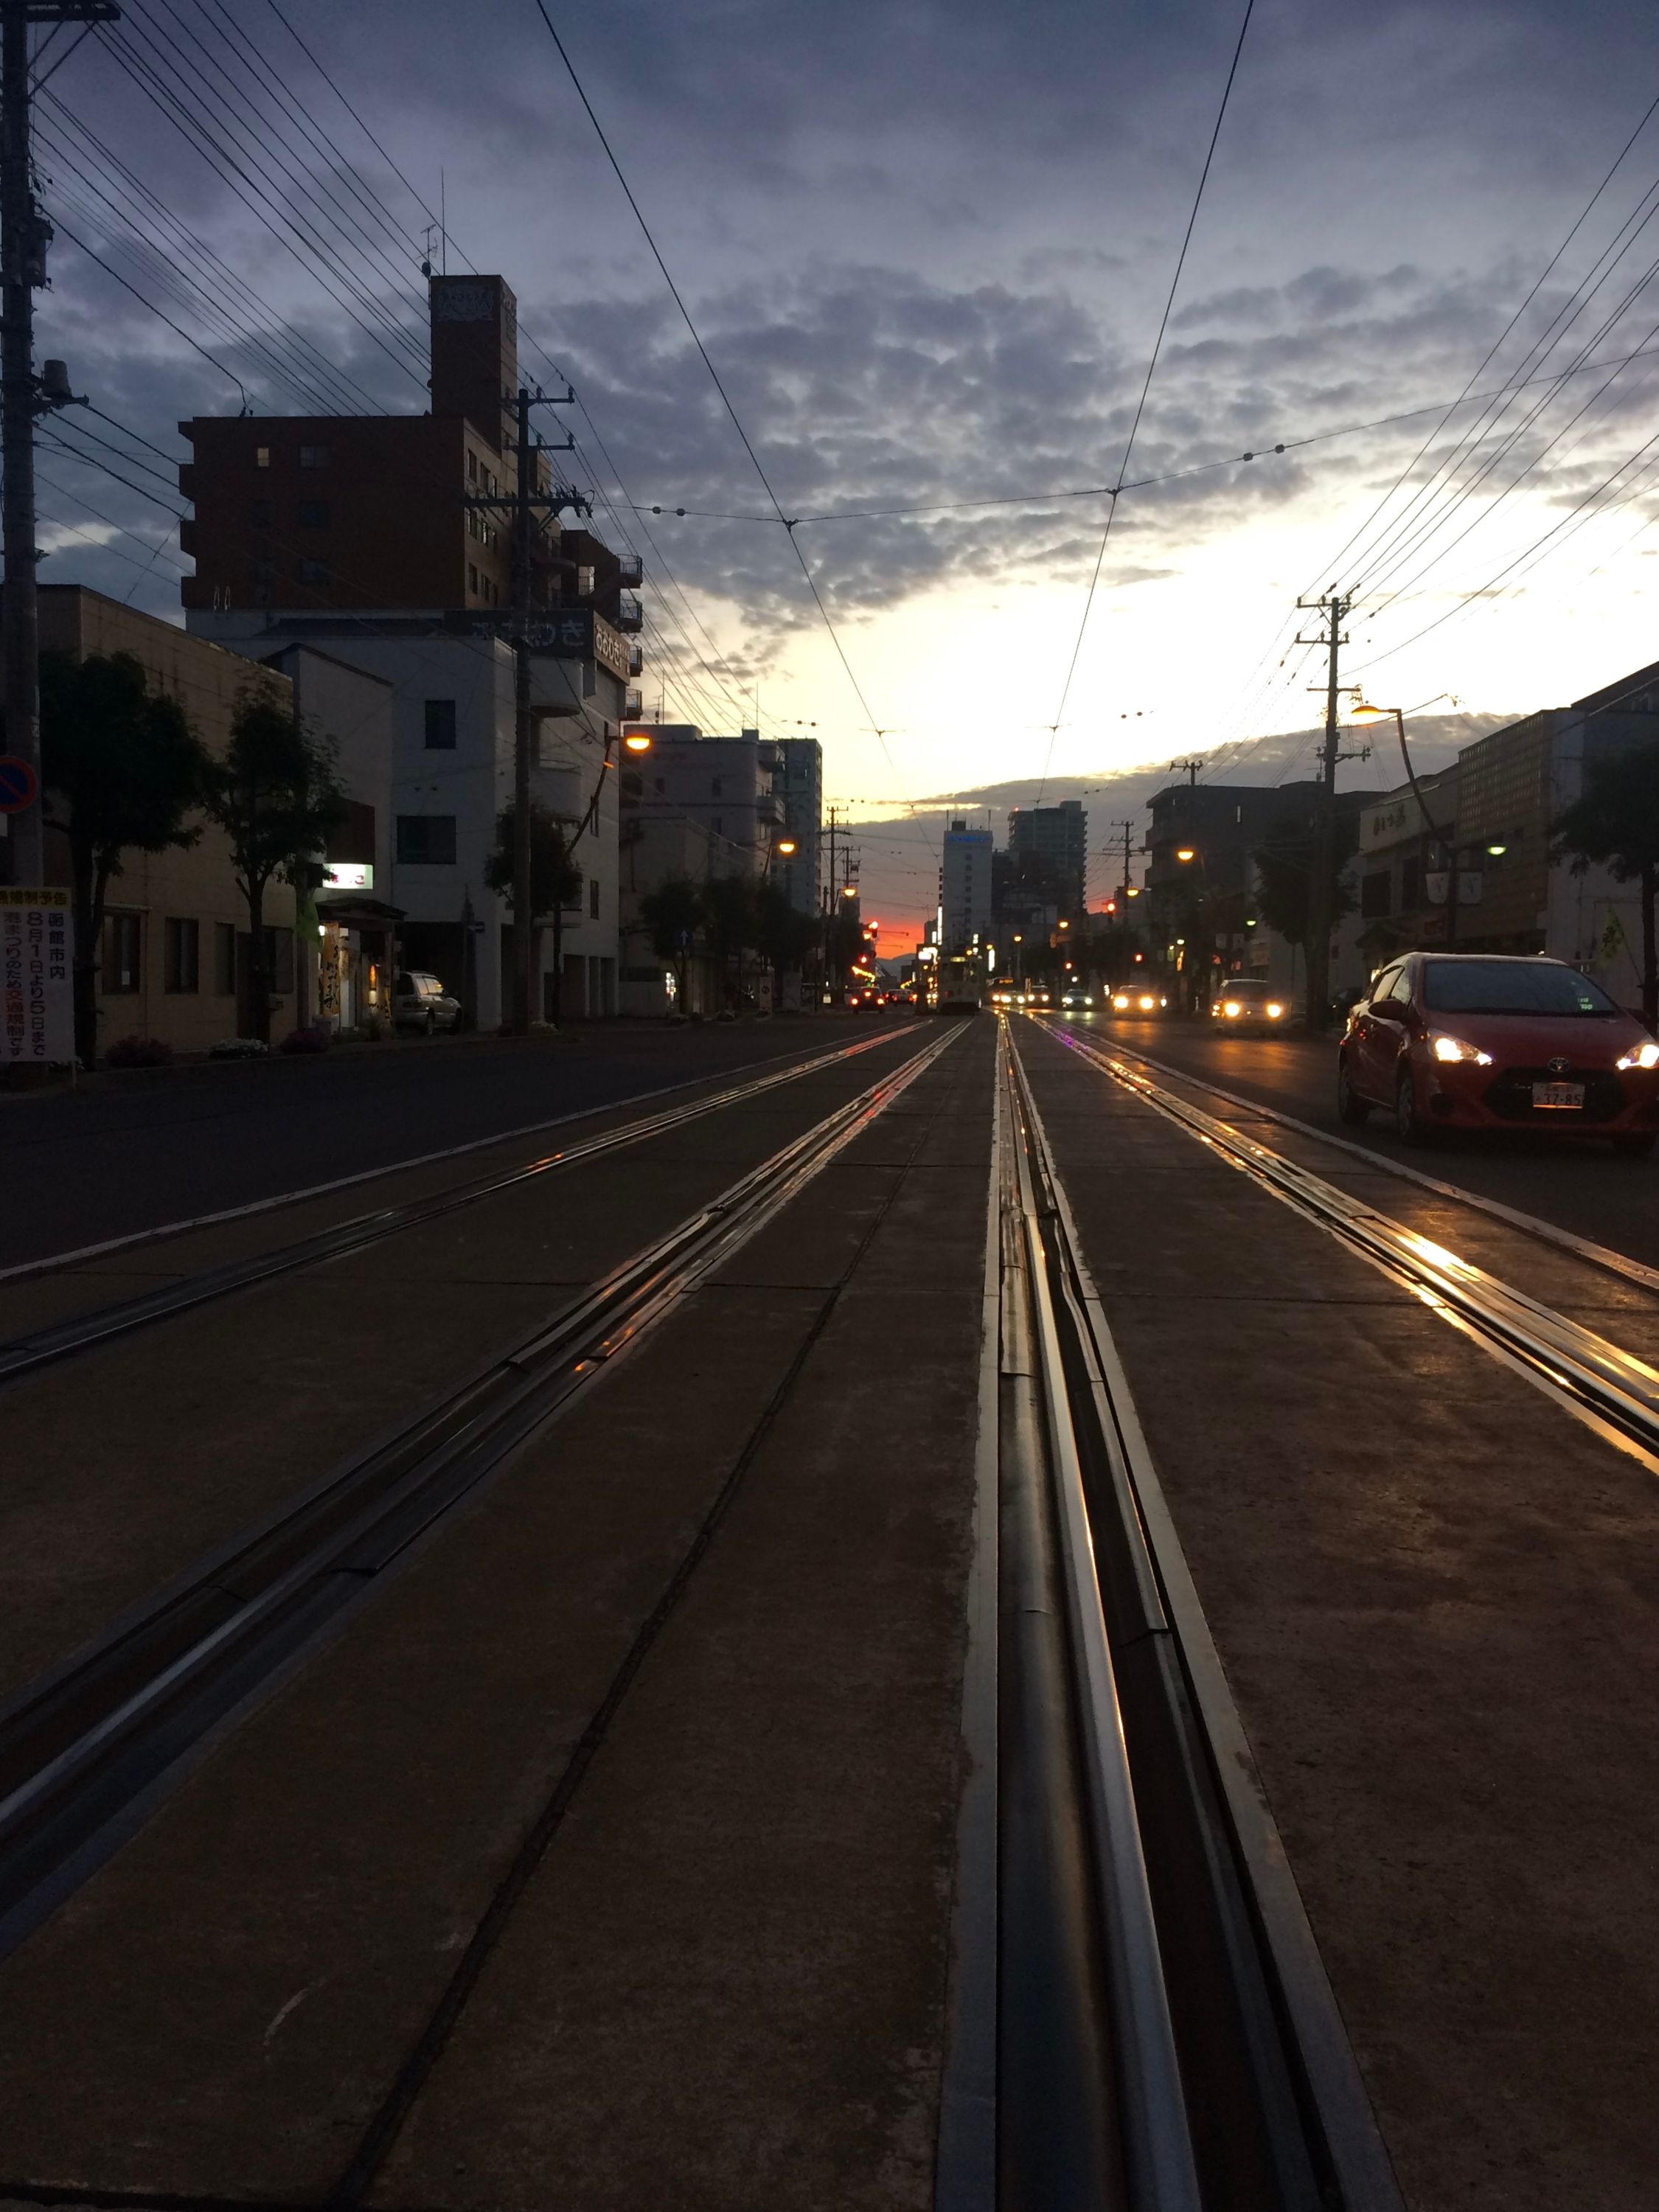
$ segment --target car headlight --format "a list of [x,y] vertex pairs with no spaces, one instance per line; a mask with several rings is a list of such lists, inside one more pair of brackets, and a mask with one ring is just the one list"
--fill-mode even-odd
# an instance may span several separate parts
[[1268,1018],[1281,1018],[1285,1011],[1283,1005],[1278,1002],[1268,1002],[1265,1010]]
[[1645,1042],[1619,1059],[1614,1065],[1621,1071],[1637,1068],[1650,1070],[1659,1065],[1659,1043],[1650,1040]]
[[1139,1002],[1141,1011],[1153,1011],[1156,1003],[1151,995],[1143,995]]
[[1227,1018],[1237,1018],[1242,1012],[1241,1005],[1236,1001],[1228,1001],[1224,1003],[1223,1011]]
[[1431,1047],[1436,1060],[1444,1063],[1468,1063],[1481,1066],[1493,1065],[1492,1055],[1457,1038],[1443,1033],[1433,1035]]

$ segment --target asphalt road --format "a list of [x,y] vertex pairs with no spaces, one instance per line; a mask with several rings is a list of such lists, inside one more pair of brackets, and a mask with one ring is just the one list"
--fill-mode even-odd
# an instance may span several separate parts
[[568,1029],[558,1039],[424,1041],[342,1049],[325,1056],[99,1074],[75,1092],[0,1095],[0,1267],[361,1174],[566,1115],[611,1105],[670,1086],[701,1082],[769,1060],[808,1054],[915,1018],[823,1014],[678,1027],[619,1022]]
[[1095,1015],[1062,1018],[1101,1042],[1181,1069],[1279,1109],[1349,1143],[1534,1216],[1649,1264],[1659,1266],[1659,1158],[1642,1162],[1614,1158],[1605,1142],[1556,1140],[1528,1132],[1480,1134],[1440,1131],[1431,1147],[1407,1153],[1382,1114],[1360,1128],[1344,1127],[1334,1109],[1335,1040],[1295,1034],[1274,1037],[1218,1036],[1208,1024],[1170,1019],[1128,1021]]

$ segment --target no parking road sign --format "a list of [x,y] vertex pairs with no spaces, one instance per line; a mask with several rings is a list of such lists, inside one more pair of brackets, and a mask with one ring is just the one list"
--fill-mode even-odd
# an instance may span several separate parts
[[39,796],[39,779],[31,763],[20,757],[0,754],[0,815],[9,815],[23,812]]

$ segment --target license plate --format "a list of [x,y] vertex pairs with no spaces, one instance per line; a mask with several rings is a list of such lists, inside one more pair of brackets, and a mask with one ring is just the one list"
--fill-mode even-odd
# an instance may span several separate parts
[[1532,1102],[1535,1109],[1583,1109],[1587,1091],[1583,1085],[1559,1082],[1535,1082],[1532,1087]]

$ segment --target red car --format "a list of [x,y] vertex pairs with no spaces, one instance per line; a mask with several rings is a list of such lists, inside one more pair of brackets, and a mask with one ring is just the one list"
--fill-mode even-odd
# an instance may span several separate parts
[[1390,1110],[1403,1143],[1421,1145],[1436,1127],[1533,1128],[1609,1137],[1616,1152],[1640,1156],[1652,1152],[1659,1129],[1659,1044],[1594,982],[1562,962],[1540,957],[1414,953],[1382,969],[1350,1015],[1338,1058],[1338,1112],[1346,1124],[1362,1123],[1375,1106]]

